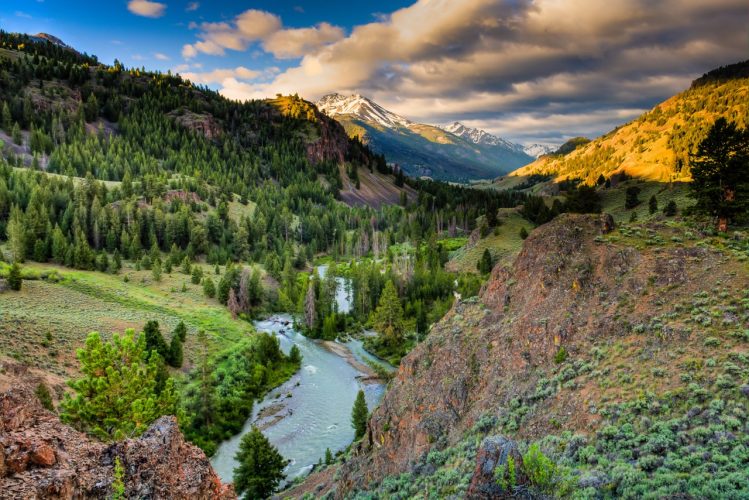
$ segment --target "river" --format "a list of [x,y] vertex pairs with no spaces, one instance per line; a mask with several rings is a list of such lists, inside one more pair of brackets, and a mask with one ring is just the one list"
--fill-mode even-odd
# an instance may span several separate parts
[[[283,351],[287,353],[296,344],[303,357],[302,368],[287,382],[272,391],[254,407],[253,414],[239,434],[221,444],[211,461],[214,468],[223,481],[231,483],[233,471],[237,464],[234,458],[242,436],[254,425],[258,425],[269,440],[290,463],[285,470],[287,481],[308,473],[319,460],[324,458],[326,447],[333,452],[344,449],[353,441],[354,431],[350,422],[351,411],[357,392],[363,388],[370,410],[379,403],[386,389],[382,381],[368,379],[361,366],[365,361],[384,363],[363,350],[360,341],[354,340],[333,345],[307,338],[293,328],[291,315],[275,315],[265,320],[253,322],[257,330],[272,333],[278,337]],[[345,311],[349,303],[347,293],[337,294],[339,311]],[[339,351],[344,345],[354,357],[353,363],[333,351]],[[345,290],[345,283],[339,283],[339,289]]]

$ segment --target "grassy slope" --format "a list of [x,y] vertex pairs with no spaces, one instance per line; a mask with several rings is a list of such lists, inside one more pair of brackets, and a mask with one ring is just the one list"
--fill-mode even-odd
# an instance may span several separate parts
[[[185,348],[185,369],[189,367],[195,348],[195,335],[199,329],[204,329],[213,340],[213,348],[217,350],[235,343],[254,330],[251,325],[243,321],[232,319],[228,310],[213,299],[203,297],[202,285],[193,285],[188,276],[174,270],[170,276],[164,273],[161,282],[154,282],[150,271],[138,271],[126,266],[119,276],[90,271],[79,271],[46,264],[28,263],[23,267],[28,273],[55,269],[63,279],[57,283],[40,280],[25,280],[21,292],[5,292],[0,295],[0,331],[8,334],[0,336],[0,351],[31,365],[61,375],[71,374],[76,368],[75,348],[82,346],[88,333],[94,330],[106,335],[130,328],[140,329],[148,319],[158,320],[167,340],[178,321],[184,321],[189,329]],[[204,266],[204,274],[218,281],[212,267]],[[183,282],[187,288],[186,292],[181,292]],[[123,280],[124,275],[129,277],[129,283]],[[46,341],[48,331],[52,337]]]
[[[631,180],[619,184],[617,187],[599,190],[603,212],[611,214],[617,223],[629,222],[632,212],[637,212],[637,220],[644,221],[662,216],[663,209],[672,199],[680,212],[694,203],[688,196],[688,185],[684,183],[663,183],[638,180]],[[463,272],[476,272],[476,265],[485,249],[489,249],[495,261],[509,262],[519,251],[522,245],[522,241],[519,236],[520,228],[525,227],[530,233],[534,225],[516,213],[510,213],[498,229],[496,235],[493,231],[485,238],[481,239],[473,246],[466,245],[450,253],[450,260],[447,265],[448,270]],[[634,185],[641,189],[639,196],[641,203],[632,210],[625,209],[626,188]],[[658,202],[658,211],[653,216],[649,212],[648,200],[654,194]],[[522,177],[507,177],[501,181],[518,185]],[[540,183],[527,190],[535,194],[548,183]],[[503,189],[508,189],[507,185],[502,184]],[[481,184],[480,188],[488,187]]]
[[[749,79],[739,79],[724,83],[707,85],[685,91],[665,101],[637,119],[618,128],[563,157],[544,157],[515,171],[512,175],[552,174],[561,178],[580,178],[593,183],[600,173],[607,177],[616,172],[624,171],[633,176],[660,181],[689,179],[689,170],[675,171],[677,160],[688,162],[689,149],[693,148],[704,136],[709,126],[716,118],[723,116],[745,127],[749,120]],[[687,131],[692,137],[672,143],[672,136]]]
[[516,213],[512,213],[502,218],[503,224],[497,228],[497,233],[492,232],[486,237],[477,241],[473,246],[467,245],[450,253],[450,259],[446,266],[447,270],[455,272],[478,272],[476,266],[484,251],[488,248],[495,262],[504,261],[509,261],[521,250],[522,240],[519,235],[521,227],[525,227],[530,232],[533,225]]

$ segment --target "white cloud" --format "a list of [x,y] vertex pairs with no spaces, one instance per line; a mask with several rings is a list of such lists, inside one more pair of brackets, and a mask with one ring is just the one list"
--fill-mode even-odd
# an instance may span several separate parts
[[314,27],[294,29],[284,29],[271,34],[263,41],[263,49],[272,54],[278,58],[297,58],[313,52],[326,45],[342,39],[345,36],[343,30],[339,27],[323,22]]
[[250,43],[260,40],[280,30],[282,25],[279,17],[271,13],[254,9],[250,9],[235,17],[231,23],[223,22],[206,22],[199,25],[200,31],[197,37],[202,40],[191,45],[192,50],[183,48],[183,57],[188,58],[194,57],[199,53],[211,55],[224,55],[226,49],[241,51],[246,50]]
[[157,52],[153,54],[155,59],[162,61],[167,61],[171,59],[165,54],[158,52]]
[[263,49],[278,58],[298,58],[317,51],[323,47],[340,40],[344,37],[344,29],[325,22],[311,27],[282,29],[281,19],[275,14],[255,9],[251,9],[241,13],[229,22],[206,22],[199,25],[190,22],[189,29],[199,28],[198,41],[183,49],[183,56],[187,59],[194,57],[201,53],[211,55],[224,55],[226,50],[245,51],[253,42],[261,42]]
[[188,12],[196,11],[200,6],[200,3],[198,2],[189,2],[185,9]]
[[197,56],[198,52],[196,48],[189,44],[185,44],[182,49],[181,55],[182,53],[183,58],[188,59],[192,58],[196,56]]
[[252,80],[260,76],[262,72],[249,69],[242,66],[234,68],[217,69],[207,72],[194,72],[184,71],[180,73],[182,77],[189,80],[194,83],[199,84],[203,84],[224,83],[227,79],[242,80]]
[[130,0],[127,6],[129,11],[134,14],[145,17],[154,18],[162,17],[165,13],[166,8],[166,4],[147,0]]

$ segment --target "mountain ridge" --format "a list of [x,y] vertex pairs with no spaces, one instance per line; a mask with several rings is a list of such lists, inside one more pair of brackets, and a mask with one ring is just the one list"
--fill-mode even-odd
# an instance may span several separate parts
[[[456,134],[442,127],[419,123],[389,111],[369,98],[356,94],[347,96],[337,93],[326,94],[316,104],[321,112],[341,122],[351,137],[357,136],[375,151],[385,155],[389,162],[399,164],[409,175],[433,177],[442,180],[464,182],[472,180],[493,178],[507,173],[517,166],[524,165],[534,160],[520,146],[477,129],[466,130]],[[478,142],[474,141],[471,134],[478,137]]]

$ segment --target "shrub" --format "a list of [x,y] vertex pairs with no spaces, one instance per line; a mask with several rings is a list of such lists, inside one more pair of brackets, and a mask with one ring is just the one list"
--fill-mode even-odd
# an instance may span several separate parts
[[50,411],[54,411],[54,408],[52,400],[51,394],[47,386],[43,383],[39,383],[36,387],[35,394],[44,408]]
[[567,358],[568,354],[566,350],[562,345],[557,352],[554,357],[554,361],[556,364],[560,364],[564,362]]
[[538,444],[534,443],[523,456],[523,469],[531,484],[540,490],[546,492],[550,491],[554,485],[557,468],[556,463],[543,454]]

